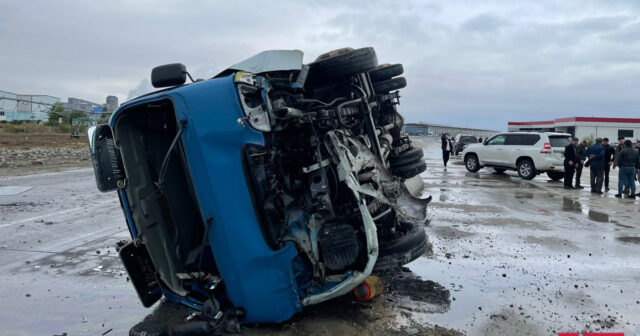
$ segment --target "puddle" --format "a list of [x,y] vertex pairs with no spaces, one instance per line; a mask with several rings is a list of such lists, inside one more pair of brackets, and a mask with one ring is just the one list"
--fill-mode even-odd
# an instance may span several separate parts
[[581,213],[582,213],[582,207],[581,203],[570,198],[565,196],[564,198],[563,196],[563,205],[562,210],[566,212]]
[[534,194],[531,192],[516,191],[515,194],[515,198],[518,199],[532,199],[534,198]]
[[588,215],[589,219],[590,219],[597,222],[608,223],[609,221],[609,215],[605,213],[593,210],[589,210]]
[[618,237],[616,238],[617,240],[629,243],[638,244],[640,245],[640,237],[624,236],[622,237]]

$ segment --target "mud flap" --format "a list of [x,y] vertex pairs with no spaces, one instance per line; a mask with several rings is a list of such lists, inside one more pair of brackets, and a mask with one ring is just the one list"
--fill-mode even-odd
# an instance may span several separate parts
[[148,251],[144,244],[136,244],[132,241],[120,247],[119,254],[125,268],[143,306],[148,308],[156,302],[162,297],[162,292],[156,277],[156,270],[153,264]]

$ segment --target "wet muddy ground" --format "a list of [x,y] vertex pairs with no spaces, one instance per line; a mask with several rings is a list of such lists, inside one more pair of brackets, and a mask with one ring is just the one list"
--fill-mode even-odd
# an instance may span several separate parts
[[[371,302],[361,303],[345,297],[310,308],[283,324],[243,327],[242,334],[251,335],[511,335],[552,335],[559,332],[600,331],[624,332],[628,335],[640,334],[640,201],[618,200],[612,194],[594,196],[586,191],[565,191],[561,182],[552,182],[542,175],[530,182],[520,180],[514,173],[498,175],[488,169],[469,174],[458,159],[453,159],[447,171],[443,171],[438,141],[430,138],[416,139],[424,148],[429,169],[424,173],[425,193],[433,196],[426,230],[432,246],[431,251],[399,272],[385,276],[387,293]],[[116,196],[97,192],[92,170],[84,169],[46,174],[0,178],[0,275],[2,300],[0,304],[0,335],[102,335],[126,335],[130,327],[145,318],[181,322],[190,312],[180,306],[164,303],[147,310],[139,303],[114,250],[114,243],[129,236]]]

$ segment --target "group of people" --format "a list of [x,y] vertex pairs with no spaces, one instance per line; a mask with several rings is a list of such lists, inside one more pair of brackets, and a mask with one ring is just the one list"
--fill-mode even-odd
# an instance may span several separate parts
[[[608,138],[595,138],[595,144],[590,146],[588,141],[584,140],[579,144],[579,138],[573,138],[571,143],[565,147],[564,174],[564,189],[583,189],[581,183],[582,167],[590,167],[590,182],[591,192],[597,194],[603,194],[602,189],[604,183],[605,192],[609,191],[609,178],[611,170],[618,168],[618,192],[615,196],[621,199],[625,193],[629,199],[640,195],[636,193],[636,180],[640,181],[640,139],[635,146],[632,141],[619,136],[617,147],[610,146]],[[575,186],[572,185],[575,173]]]

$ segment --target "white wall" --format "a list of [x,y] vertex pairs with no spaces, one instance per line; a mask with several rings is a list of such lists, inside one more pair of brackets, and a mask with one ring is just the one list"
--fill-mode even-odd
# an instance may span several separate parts
[[609,138],[610,142],[614,142],[617,141],[618,135],[618,130],[622,129],[627,130],[633,130],[634,134],[633,135],[632,141],[640,139],[640,128],[636,127],[618,126],[582,126],[578,125],[580,126],[576,126],[576,137],[581,139],[584,137],[591,136],[596,137]]

